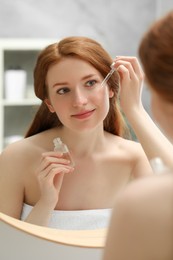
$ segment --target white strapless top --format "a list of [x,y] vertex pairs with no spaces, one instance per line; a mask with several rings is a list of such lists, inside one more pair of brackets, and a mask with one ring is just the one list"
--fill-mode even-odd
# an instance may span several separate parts
[[[103,229],[108,227],[112,210],[113,209],[93,209],[91,210],[82,210],[68,211],[56,210],[52,211],[52,214],[49,223],[48,227],[53,228],[68,230],[84,230]],[[29,214],[33,207],[27,204],[23,204],[23,208],[21,216],[21,220],[25,220],[26,218]]]

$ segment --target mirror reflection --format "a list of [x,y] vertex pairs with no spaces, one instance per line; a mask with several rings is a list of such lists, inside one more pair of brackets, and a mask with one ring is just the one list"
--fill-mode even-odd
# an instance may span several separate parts
[[[127,42],[120,33],[122,27],[127,33],[127,26],[117,22],[124,20],[117,11],[116,20],[114,14],[106,24],[106,28],[102,24],[98,26],[98,22],[104,14],[97,14],[95,22],[87,22],[83,20],[75,30],[63,23],[64,32],[58,30],[58,38],[54,30],[47,30],[47,34],[40,32],[44,39],[0,39],[0,48],[2,59],[1,107],[2,115],[0,170],[0,211],[12,217],[31,224],[65,230],[83,230],[104,229],[108,227],[117,195],[132,181],[154,175],[156,170],[150,162],[155,157],[161,158],[166,167],[172,169],[172,164],[170,156],[172,136],[170,124],[165,124],[167,120],[165,114],[172,110],[171,97],[170,93],[159,95],[154,87],[156,83],[147,73],[149,57],[142,53],[145,46],[141,45],[138,59],[138,47],[141,34],[155,18],[153,12],[148,12],[148,8],[144,8],[144,12],[148,14],[147,18],[140,19],[142,23],[140,33],[134,26],[134,21],[131,16],[136,9],[133,10],[127,18],[129,23],[133,24],[130,37],[136,39],[127,50]],[[159,122],[159,127],[163,130],[164,136],[151,120],[150,115],[151,111],[154,118]],[[104,81],[112,68],[114,70],[108,80]],[[110,1],[116,10],[119,10],[115,1]],[[82,8],[74,4],[74,13]],[[147,102],[151,94],[152,108]],[[107,7],[107,16],[111,11],[113,7]],[[104,0],[100,9],[105,12]],[[159,9],[151,3],[151,10]],[[88,6],[86,10],[86,16],[90,14]],[[145,71],[146,77],[145,85],[143,89]],[[20,37],[23,33],[16,31]],[[146,6],[142,1],[139,5]],[[165,13],[168,7],[161,11]],[[144,90],[147,85],[149,91]],[[159,12],[158,17],[164,13]],[[40,6],[39,0],[36,7]],[[162,74],[164,79],[164,70]]]

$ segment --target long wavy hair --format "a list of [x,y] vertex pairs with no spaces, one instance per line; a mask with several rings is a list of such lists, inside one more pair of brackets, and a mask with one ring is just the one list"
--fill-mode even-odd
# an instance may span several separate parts
[[[44,102],[44,101],[48,96],[46,83],[46,79],[49,68],[53,65],[58,63],[65,57],[75,56],[89,63],[100,72],[103,77],[104,78],[110,70],[110,65],[112,64],[112,60],[108,53],[104,50],[102,46],[96,41],[86,37],[67,37],[58,42],[52,44],[48,46],[43,50],[41,52],[38,57],[34,71],[34,87],[35,93],[38,98],[42,100],[42,102],[30,127],[27,132],[25,137],[28,137],[38,133],[56,126],[61,126],[62,124],[58,117],[57,117],[56,113],[51,113]],[[109,78],[108,84],[110,89],[114,92],[114,96],[110,100],[110,106],[109,111],[104,121],[104,130],[118,136],[128,137],[129,131],[119,106],[118,94],[119,90],[119,76],[116,70],[110,79]]]
[[167,14],[154,23],[146,32],[141,40],[139,47],[139,56],[145,72],[146,78],[149,84],[149,86],[164,98],[164,99],[173,103],[173,10]]

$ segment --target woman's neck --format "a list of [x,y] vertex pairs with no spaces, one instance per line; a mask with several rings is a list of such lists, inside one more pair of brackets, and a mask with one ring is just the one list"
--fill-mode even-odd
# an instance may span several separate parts
[[74,132],[64,127],[62,128],[61,128],[59,132],[60,136],[61,137],[63,142],[66,143],[72,153],[79,157],[86,156],[91,154],[94,152],[98,152],[102,150],[105,145],[106,140],[105,139],[105,133],[103,129],[104,128],[99,128],[92,130],[94,131],[81,132],[83,133],[78,132]]

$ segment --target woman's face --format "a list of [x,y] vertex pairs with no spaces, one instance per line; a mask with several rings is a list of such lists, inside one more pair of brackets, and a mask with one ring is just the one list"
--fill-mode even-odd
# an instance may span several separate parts
[[155,91],[151,89],[151,107],[152,113],[154,118],[160,126],[164,132],[168,137],[168,138],[173,136],[172,124],[173,122],[173,105],[167,101],[159,94]]
[[113,96],[113,92],[109,90],[107,85],[102,87],[101,84],[103,78],[99,72],[90,64],[78,58],[74,57],[68,57],[63,59],[58,63],[52,66],[49,70],[47,74],[47,82],[49,97],[45,101],[49,108],[51,112],[55,112],[62,123],[65,126],[76,131],[87,130],[95,128],[97,125],[102,124],[109,110],[109,98]]

